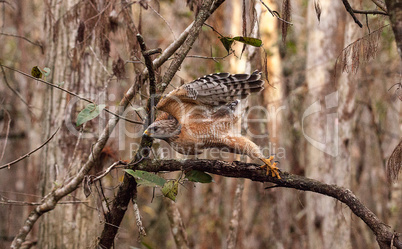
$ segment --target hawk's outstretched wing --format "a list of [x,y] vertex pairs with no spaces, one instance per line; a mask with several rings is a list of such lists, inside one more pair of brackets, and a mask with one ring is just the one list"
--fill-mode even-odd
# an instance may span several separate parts
[[159,101],[157,109],[164,111],[172,115],[180,122],[182,122],[186,115],[198,115],[205,116],[206,112],[210,111],[214,108],[234,101],[234,100],[246,98],[250,93],[262,91],[263,87],[263,80],[261,80],[261,73],[256,71],[251,74],[239,74],[219,73],[207,75],[183,85],[179,88],[172,91]]

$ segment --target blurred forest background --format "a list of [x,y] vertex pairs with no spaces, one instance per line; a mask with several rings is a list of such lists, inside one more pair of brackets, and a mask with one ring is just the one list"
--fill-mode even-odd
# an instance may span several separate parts
[[[269,76],[264,91],[249,98],[248,106],[263,106],[270,114],[258,111],[248,114],[262,121],[242,125],[243,133],[262,135],[251,139],[264,148],[268,148],[267,155],[276,153],[282,170],[348,188],[392,230],[402,232],[402,194],[401,179],[391,183],[387,180],[386,162],[402,137],[400,98],[390,87],[401,81],[401,65],[388,15],[356,15],[364,27],[359,28],[340,1],[320,0],[280,0],[263,2],[293,24],[289,25],[271,15],[260,0],[224,2],[206,22],[225,37],[248,36],[262,39],[262,47],[247,46],[242,54],[243,43],[236,43],[230,56],[221,44],[218,33],[205,25],[167,91],[201,76],[215,72],[249,73],[257,69]],[[79,0],[14,1],[0,1],[0,63],[5,66],[0,69],[0,165],[12,161],[40,146],[60,127],[56,135],[42,149],[0,173],[0,248],[8,247],[33,208],[46,195],[66,182],[77,173],[90,154],[93,146],[111,115],[104,112],[97,118],[79,127],[74,126],[77,115],[88,103],[20,73],[30,74],[34,66],[51,69],[45,80],[98,103],[104,103],[110,111],[117,111],[116,105],[130,86],[139,82],[138,76],[145,68],[140,48],[130,32],[130,25],[134,24],[145,40],[148,49],[159,48],[165,50],[191,24],[202,1],[194,0],[142,0],[133,2],[127,7],[125,1]],[[181,186],[175,204],[150,187],[139,186],[136,201],[147,236],[140,236],[134,210],[131,203],[115,240],[115,248],[378,248],[371,230],[343,204],[329,197],[285,188],[263,189],[272,185],[213,175],[214,183],[205,184],[188,182]],[[91,196],[86,198],[81,187],[61,200],[55,209],[43,215],[28,236],[25,246],[35,248],[94,248],[104,225],[104,213],[123,178],[123,169],[116,169],[93,185]],[[90,174],[96,175],[118,160],[130,160],[141,137],[126,134],[142,134],[144,126],[120,120]],[[131,102],[132,108],[123,116],[142,122],[138,115],[146,116],[144,109],[148,96],[148,85],[135,85],[139,92]],[[185,241],[176,243],[171,230],[177,222],[169,218],[181,218]],[[349,0],[354,9],[380,9],[370,0]],[[168,145],[155,140],[153,157],[163,157],[156,152]],[[323,107],[321,111],[305,116],[306,110],[314,104]],[[157,82],[161,80],[169,61],[157,70]],[[181,173],[162,174],[165,179],[176,179]],[[132,21],[122,14],[123,8],[130,10]],[[313,146],[311,140],[319,141],[325,147]],[[250,160],[244,157],[232,156],[231,160]],[[183,158],[178,153],[171,158]]]

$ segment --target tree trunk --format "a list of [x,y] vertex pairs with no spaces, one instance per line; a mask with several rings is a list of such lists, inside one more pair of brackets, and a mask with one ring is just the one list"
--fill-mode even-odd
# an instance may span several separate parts
[[402,59],[402,5],[400,1],[394,0],[385,0],[385,1],[390,19],[392,28],[395,36],[395,40],[397,45],[397,49],[401,59]]
[[[105,86],[106,76],[101,63],[107,64],[106,56],[102,56],[100,49],[102,39],[98,40],[94,30],[96,10],[106,8],[101,4],[70,0],[61,2],[49,0],[45,18],[45,26],[49,43],[46,47],[46,62],[45,66],[51,69],[51,75],[46,79],[56,84],[64,83],[62,87],[99,103],[105,96],[99,95],[99,90]],[[50,142],[42,152],[41,171],[41,194],[45,195],[63,184],[71,176],[76,174],[88,156],[91,146],[96,140],[97,129],[103,128],[97,121],[102,119],[98,118],[84,124],[82,128],[75,125],[77,113],[85,107],[88,103],[78,100],[52,87],[46,86],[43,113],[43,136],[47,137],[60,126],[60,131],[51,144]],[[98,213],[94,208],[94,198],[86,198],[82,191],[78,190],[67,200],[75,200],[90,201],[87,205],[80,204],[72,205],[58,205],[53,211],[46,214],[40,222],[39,248],[85,248],[95,243],[97,226],[94,224],[100,224]]]
[[[339,155],[338,144],[338,133],[337,114],[330,110],[338,106],[338,93],[336,89],[336,82],[334,78],[335,60],[342,48],[345,11],[341,1],[332,1],[326,0],[320,2],[322,14],[320,23],[317,19],[314,6],[315,1],[309,1],[308,14],[308,29],[307,68],[306,79],[309,92],[309,96],[306,100],[306,106],[303,117],[304,136],[308,142],[306,149],[306,176],[315,179],[331,184],[337,184],[349,186],[350,176],[350,170],[347,164],[343,165],[334,164]],[[307,193],[306,200],[308,238],[309,248],[344,248],[350,248],[350,219],[345,219],[341,205],[328,198]]]

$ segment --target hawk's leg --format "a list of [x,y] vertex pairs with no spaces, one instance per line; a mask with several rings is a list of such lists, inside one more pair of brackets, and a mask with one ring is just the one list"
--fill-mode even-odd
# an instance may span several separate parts
[[233,152],[239,154],[243,154],[247,155],[253,159],[259,159],[265,163],[260,168],[267,168],[267,176],[271,171],[272,176],[281,179],[279,173],[279,169],[276,167],[277,163],[272,161],[274,157],[270,156],[269,158],[265,158],[260,149],[258,145],[253,142],[245,137],[241,136],[226,136],[224,140],[225,142],[225,147],[227,147]]

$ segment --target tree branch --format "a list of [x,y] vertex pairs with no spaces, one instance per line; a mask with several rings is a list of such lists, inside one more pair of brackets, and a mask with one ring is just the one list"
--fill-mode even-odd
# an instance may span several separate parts
[[195,21],[193,26],[192,26],[188,37],[178,51],[176,57],[169,66],[168,70],[167,70],[162,79],[162,83],[157,86],[157,90],[161,93],[163,93],[176,73],[179,69],[183,61],[192,47],[193,44],[198,37],[202,27],[205,22],[209,17],[225,0],[218,0],[215,2],[211,0],[207,0],[209,1],[204,1]]
[[[215,2],[212,0],[204,1],[194,23],[190,25],[176,41],[165,50],[170,52],[173,54],[176,49],[179,49],[174,60],[173,60],[163,78],[162,83],[156,87],[161,94],[166,88],[188,53],[199,34],[200,31],[203,24],[207,19],[225,0],[219,0]],[[109,248],[113,245],[114,238],[117,232],[126,210],[134,189],[136,189],[136,183],[133,177],[126,175],[122,183],[119,187],[118,192],[113,202],[111,211],[106,214],[106,221],[105,226],[99,241],[98,247]],[[152,139],[148,137],[142,137],[139,148],[133,160],[135,162],[139,162],[150,150],[145,150],[145,155],[144,154],[144,149],[148,148],[152,146]],[[158,67],[160,62],[155,60],[153,63],[154,68]],[[163,54],[158,58],[165,58],[166,60],[170,57]],[[134,163],[130,168],[135,168],[136,164]],[[144,72],[149,72],[149,70],[144,70]],[[153,104],[157,104],[158,100],[157,100]],[[149,90],[153,90],[151,86]],[[150,113],[153,110],[149,109]]]
[[365,222],[375,235],[379,245],[390,245],[392,240],[394,246],[399,249],[402,249],[402,240],[394,233],[390,232],[385,224],[370,210],[348,189],[335,185],[326,184],[319,181],[301,176],[295,175],[285,172],[280,172],[281,179],[271,177],[270,175],[266,175],[265,171],[260,168],[259,165],[235,161],[231,163],[223,161],[209,160],[162,160],[158,161],[149,159],[145,159],[138,164],[136,169],[150,172],[173,171],[180,171],[190,169],[202,171],[227,177],[242,178],[246,178],[254,181],[275,183],[277,187],[291,188],[306,191],[314,192],[332,197],[346,204],[356,216]]
[[378,7],[385,12],[387,12],[387,9],[385,3],[379,0],[372,0],[373,3]]
[[5,32],[0,32],[0,35],[8,36],[12,37],[16,37],[17,38],[22,39],[32,44],[33,45],[40,47],[42,55],[43,53],[44,55],[44,49],[43,45],[37,42],[34,42],[27,38],[23,36],[13,34],[3,33]]
[[[39,82],[43,83],[47,85],[58,89],[69,94],[89,103],[95,104],[96,106],[96,103],[91,100],[81,96],[75,93],[61,87],[57,85],[50,82],[48,82],[39,78],[34,77],[26,73],[10,67],[0,64],[1,69],[3,67],[21,74],[25,76],[33,79]],[[138,124],[144,124],[141,122],[137,121],[128,119],[118,114],[113,112],[106,108],[104,108],[103,111],[105,111],[119,118],[127,121],[128,122]]]
[[0,166],[0,170],[6,168],[10,168],[11,165],[15,164],[20,161],[28,157],[34,153],[39,150],[52,140],[53,138],[56,134],[60,128],[57,128],[55,132],[42,144],[40,146],[24,155],[13,161]]
[[347,11],[352,17],[356,24],[361,28],[363,27],[363,26],[359,20],[357,18],[350,4],[347,0],[342,0],[343,3]]
[[382,11],[374,10],[357,10],[353,9],[353,12],[357,14],[363,14],[368,15],[366,14],[378,15],[376,14],[381,15],[388,15],[388,13]]

